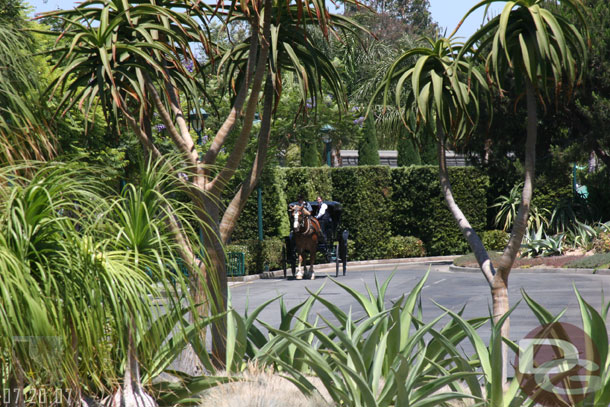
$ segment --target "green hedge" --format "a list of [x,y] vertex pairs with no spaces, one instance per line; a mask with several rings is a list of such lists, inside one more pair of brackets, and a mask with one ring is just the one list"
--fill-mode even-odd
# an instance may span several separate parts
[[337,168],[332,171],[332,199],[343,203],[342,226],[349,230],[349,238],[355,242],[355,251],[349,255],[351,260],[358,260],[383,258],[387,250],[387,246],[391,233],[391,202],[392,192],[390,168],[386,166],[360,166]]
[[[265,238],[287,236],[289,232],[289,223],[286,209],[289,202],[295,201],[300,193],[304,194],[307,200],[314,200],[319,193],[327,199],[343,203],[342,228],[349,230],[354,249],[349,252],[350,260],[385,258],[390,248],[390,236],[413,236],[423,241],[427,254],[434,255],[464,253],[468,247],[446,205],[440,191],[437,166],[416,166],[397,168],[390,168],[386,166],[359,166],[336,168],[278,168],[266,170],[261,182],[263,199],[263,222]],[[487,208],[486,197],[490,179],[472,167],[449,168],[457,202],[477,232],[485,230]],[[249,200],[233,234],[233,241],[257,240],[257,201],[255,192]]]
[[[415,236],[421,239],[425,244],[427,253],[431,255],[441,255],[465,253],[468,249],[467,243],[458,228],[456,222],[447,207],[440,190],[440,184],[438,178],[438,168],[434,166],[413,166],[402,168],[395,168],[391,170],[393,191],[391,222],[393,235]],[[476,232],[485,230],[487,208],[486,195],[489,184],[489,178],[473,167],[453,167],[448,170],[456,201]]]
[[303,193],[305,200],[314,201],[318,195],[322,195],[325,200],[329,200],[332,193],[331,174],[332,170],[327,167],[316,167],[314,168],[300,167],[294,168],[283,168],[279,170],[283,174],[285,181],[285,193],[286,199],[283,210],[285,218],[286,214],[287,203],[297,201],[299,195]]

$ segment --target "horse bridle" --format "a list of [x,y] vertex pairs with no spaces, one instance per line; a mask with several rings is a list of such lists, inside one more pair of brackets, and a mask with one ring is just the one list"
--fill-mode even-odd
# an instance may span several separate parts
[[[303,208],[302,206],[298,206],[293,209],[293,213],[298,214],[298,229],[295,229],[295,232],[299,232],[301,230],[305,227],[305,218],[306,218],[303,212]],[[307,229],[305,232],[300,232],[302,233],[306,233]],[[293,224],[293,228],[294,230],[294,226]]]

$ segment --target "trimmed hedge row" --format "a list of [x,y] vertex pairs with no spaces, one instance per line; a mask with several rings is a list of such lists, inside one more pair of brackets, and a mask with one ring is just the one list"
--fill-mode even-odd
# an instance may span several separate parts
[[343,203],[342,227],[349,230],[349,238],[355,242],[355,250],[349,253],[351,260],[359,260],[383,258],[387,250],[386,246],[391,235],[392,198],[392,190],[390,168],[386,166],[360,166],[356,167],[345,167],[333,169],[332,176],[333,200]]
[[[465,253],[468,248],[441,195],[437,166],[417,166],[394,168],[383,166],[360,166],[336,168],[321,167],[311,168],[272,168],[265,171],[261,183],[263,203],[263,225],[265,238],[288,236],[289,222],[286,210],[288,203],[296,200],[299,194],[304,194],[307,200],[314,200],[320,193],[325,199],[338,201],[343,204],[342,227],[349,230],[350,240],[354,245],[349,254],[351,260],[383,258],[396,249],[396,242],[389,243],[391,236],[414,236],[423,242],[426,253],[433,255]],[[489,178],[473,167],[449,168],[455,199],[475,229],[479,231],[485,230],[487,209],[486,195],[489,187]],[[239,220],[233,235],[233,241],[257,240],[257,198],[255,192],[250,198]]]
[[[394,235],[409,236],[416,236],[424,242],[427,252],[432,255],[460,254],[468,251],[468,244],[461,234],[453,217],[449,211],[440,190],[440,183],[438,177],[438,168],[434,166],[412,166],[392,169],[393,202],[392,229]],[[450,180],[456,201],[471,224],[476,231],[484,231],[486,224],[487,202],[486,195],[489,184],[489,178],[473,167],[454,167],[449,169]]]

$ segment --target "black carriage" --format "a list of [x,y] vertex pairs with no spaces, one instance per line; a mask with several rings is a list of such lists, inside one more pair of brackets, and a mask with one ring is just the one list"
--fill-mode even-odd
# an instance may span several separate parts
[[[322,243],[318,243],[317,249],[318,253],[324,256],[326,263],[330,263],[334,262],[336,266],[336,276],[339,277],[340,263],[342,266],[342,272],[345,277],[348,252],[348,240],[349,234],[348,230],[341,228],[341,221],[342,207],[341,203],[334,201],[323,201],[328,207],[331,221],[327,231],[326,242]],[[285,244],[282,253],[282,258],[284,277],[287,278],[287,269],[289,265],[293,275],[295,277],[298,259],[296,252],[292,230],[289,236],[285,237]],[[312,207],[312,215],[315,216],[320,209],[320,205],[317,201],[309,202]],[[289,208],[294,205],[298,205],[298,202],[289,203]]]

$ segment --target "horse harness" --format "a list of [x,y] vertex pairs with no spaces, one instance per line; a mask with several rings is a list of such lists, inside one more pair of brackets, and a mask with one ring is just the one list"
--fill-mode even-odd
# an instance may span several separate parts
[[310,236],[315,233],[319,236],[321,236],[321,227],[319,221],[314,217],[310,215],[305,215],[302,211],[303,207],[295,207],[294,212],[299,214],[299,228],[295,229],[295,233],[297,233],[303,236]]

